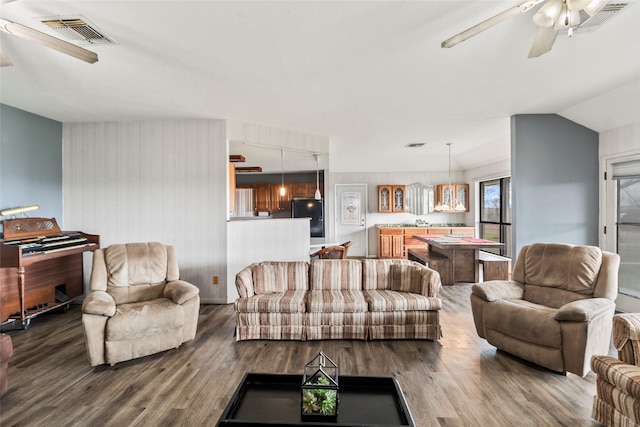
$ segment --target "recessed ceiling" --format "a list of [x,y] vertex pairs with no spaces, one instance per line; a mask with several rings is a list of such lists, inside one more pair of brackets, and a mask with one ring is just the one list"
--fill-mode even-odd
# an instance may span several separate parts
[[[510,115],[557,113],[599,132],[640,120],[640,8],[636,0],[595,32],[557,39],[551,52],[533,60],[526,55],[537,30],[531,12],[517,16],[451,49],[441,49],[441,41],[518,3],[513,1],[98,1],[58,1],[18,0],[2,4],[2,17],[57,36],[36,17],[82,15],[119,44],[90,46],[100,56],[96,64],[87,64],[25,40],[2,33],[0,43],[14,65],[0,69],[0,101],[6,104],[62,122],[126,121],[186,118],[218,118],[243,121],[315,135],[323,135],[331,139],[331,159],[323,159],[336,172],[447,170],[447,142],[452,142],[452,168],[465,169],[509,157]],[[406,144],[428,140],[428,145],[418,150],[405,150]],[[315,168],[315,159],[309,158],[310,170]]]

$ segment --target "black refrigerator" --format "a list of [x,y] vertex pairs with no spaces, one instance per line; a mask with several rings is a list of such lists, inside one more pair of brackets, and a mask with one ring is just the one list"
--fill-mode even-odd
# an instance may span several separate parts
[[310,237],[325,237],[324,221],[323,200],[318,200],[311,198],[294,198],[292,201],[292,218],[311,218],[310,223]]

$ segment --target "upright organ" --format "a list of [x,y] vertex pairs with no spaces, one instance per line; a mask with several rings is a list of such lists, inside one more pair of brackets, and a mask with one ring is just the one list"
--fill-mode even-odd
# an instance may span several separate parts
[[71,301],[84,295],[83,252],[94,251],[99,248],[99,236],[80,232],[62,232],[54,218],[22,218],[3,221],[4,239],[0,240],[0,323],[4,324],[11,321],[18,321],[23,328],[27,328],[32,318],[42,313],[58,308],[67,308]]

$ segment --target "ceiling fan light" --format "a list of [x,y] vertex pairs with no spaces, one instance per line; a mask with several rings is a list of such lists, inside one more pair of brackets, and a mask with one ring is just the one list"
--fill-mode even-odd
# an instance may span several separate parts
[[534,23],[540,27],[549,28],[553,26],[557,19],[560,13],[563,8],[563,4],[562,0],[551,0],[543,5],[533,17]]
[[568,0],[566,1],[568,9],[574,11],[578,11],[583,9],[592,1],[590,0]]
[[585,12],[591,16],[593,16],[601,10],[608,2],[608,0],[593,0],[584,8]]
[[579,25],[580,23],[580,18],[579,11],[573,11],[569,10],[567,6],[563,5],[559,16],[556,20],[554,28],[558,30]]

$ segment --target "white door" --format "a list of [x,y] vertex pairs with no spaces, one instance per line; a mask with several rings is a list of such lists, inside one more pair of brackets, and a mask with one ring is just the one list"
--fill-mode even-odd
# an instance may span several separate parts
[[340,244],[351,240],[352,244],[347,253],[348,257],[367,257],[368,239],[366,225],[367,197],[367,184],[336,184],[335,191],[335,231],[336,239]]

